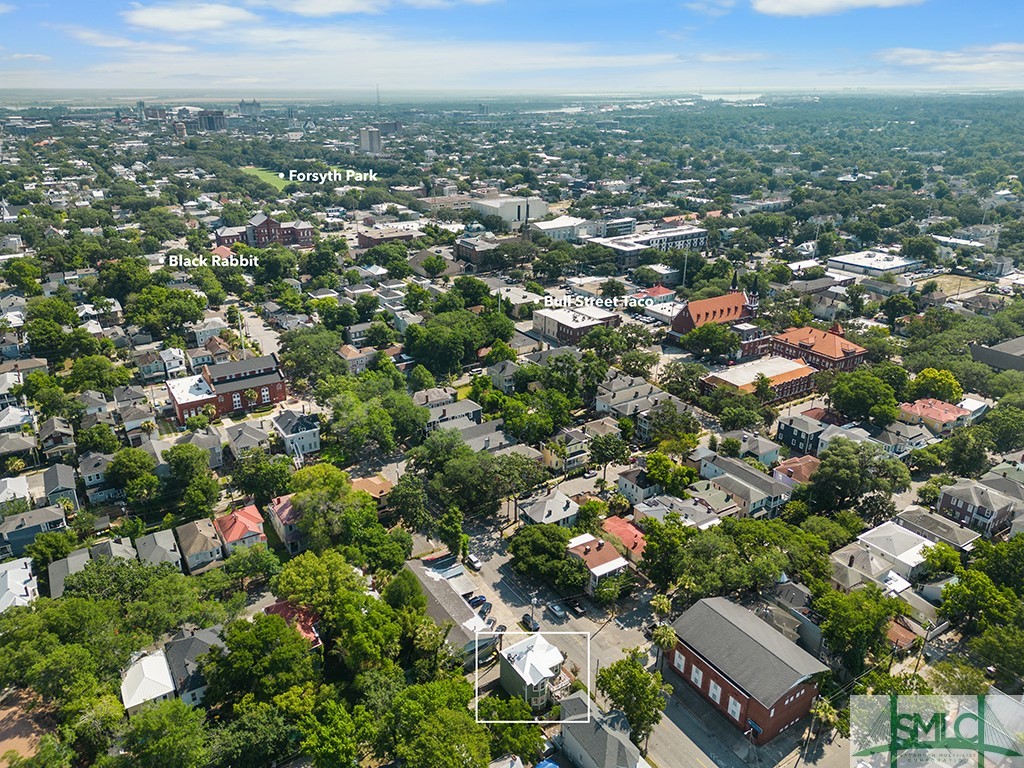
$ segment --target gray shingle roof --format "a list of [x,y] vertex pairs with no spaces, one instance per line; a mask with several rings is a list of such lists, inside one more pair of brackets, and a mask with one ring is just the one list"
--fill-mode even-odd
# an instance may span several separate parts
[[588,704],[585,692],[579,691],[561,700],[561,720],[566,721],[580,721],[562,723],[563,738],[568,733],[592,759],[599,768],[633,768],[638,765],[640,757],[639,749],[629,740],[630,726],[625,716],[617,711],[602,714],[596,705],[590,704],[590,722],[584,722],[587,718]]
[[673,627],[678,637],[741,688],[767,708],[772,707],[793,686],[812,675],[827,671],[827,667],[811,656],[750,611],[724,598],[701,599],[674,622]]

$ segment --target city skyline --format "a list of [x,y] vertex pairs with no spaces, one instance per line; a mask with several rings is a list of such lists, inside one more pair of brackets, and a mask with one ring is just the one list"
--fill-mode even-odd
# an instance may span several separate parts
[[1017,88],[1024,76],[1024,44],[1006,30],[1005,17],[1015,8],[1009,0],[991,0],[982,15],[972,6],[949,0],[691,0],[670,5],[646,0],[625,5],[608,0],[566,1],[556,7],[530,0],[514,4],[497,0],[226,0],[222,2],[125,3],[102,0],[89,4],[0,2],[0,21],[9,33],[0,51],[0,82],[17,89],[233,89],[242,94],[299,88],[310,91],[360,91],[380,86],[385,92],[444,91],[511,93],[650,93],[821,89]]

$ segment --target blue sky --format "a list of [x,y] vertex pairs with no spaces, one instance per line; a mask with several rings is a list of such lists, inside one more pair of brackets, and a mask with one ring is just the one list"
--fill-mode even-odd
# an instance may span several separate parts
[[253,95],[290,89],[351,91],[380,85],[385,92],[458,90],[475,92],[646,93],[774,89],[1020,87],[1024,82],[1024,11],[1019,0],[593,0],[161,0],[138,2],[103,0],[0,0],[0,88],[226,89]]

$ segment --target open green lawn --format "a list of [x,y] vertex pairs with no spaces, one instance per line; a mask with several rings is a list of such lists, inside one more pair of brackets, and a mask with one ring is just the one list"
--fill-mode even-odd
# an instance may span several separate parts
[[288,181],[279,177],[277,173],[263,168],[257,168],[253,166],[247,166],[239,169],[246,173],[258,177],[272,186],[279,191],[283,189],[288,183]]

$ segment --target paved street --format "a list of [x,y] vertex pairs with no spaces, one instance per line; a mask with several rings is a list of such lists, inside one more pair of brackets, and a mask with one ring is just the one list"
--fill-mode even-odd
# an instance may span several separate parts
[[277,354],[279,350],[279,337],[277,332],[265,326],[263,320],[250,309],[239,307],[244,323],[247,336],[259,343],[263,355]]

